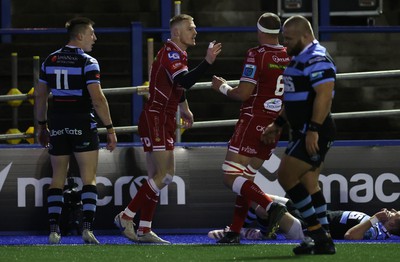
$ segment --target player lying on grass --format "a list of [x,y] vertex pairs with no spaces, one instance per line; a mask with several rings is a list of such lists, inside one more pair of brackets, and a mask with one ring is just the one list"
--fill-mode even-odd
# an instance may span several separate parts
[[[400,236],[400,211],[393,209],[389,210],[385,208],[372,216],[372,217],[362,212],[356,211],[341,211],[343,210],[334,211],[328,210],[327,213],[330,226],[330,232],[333,239],[362,240],[384,240],[389,238],[393,235]],[[292,203],[289,199],[277,196],[271,195],[272,200],[285,204],[288,210],[281,219],[279,223],[280,231],[286,239],[293,240],[300,240],[304,238],[303,230],[304,224],[298,212],[293,208]],[[244,226],[241,231],[240,235],[242,239],[253,240],[266,240],[265,233],[267,230],[264,225],[268,225],[268,216],[260,209],[256,207],[249,210]],[[225,231],[230,229],[213,230],[208,233],[208,237],[218,240],[223,236]],[[256,220],[257,228],[252,226]]]
[[[258,240],[268,239],[266,233],[271,231],[266,227],[269,222],[268,214],[263,210],[253,203],[252,207],[249,210],[243,227],[240,232],[241,239]],[[292,202],[286,198],[274,195],[268,194],[273,201],[281,204],[286,205],[288,211],[286,211],[279,221],[279,230],[284,234],[285,238],[290,239],[302,239],[304,236],[302,228],[302,221],[295,217],[293,214],[297,215],[294,210]],[[208,233],[208,237],[218,240],[224,236],[224,233],[230,230],[228,226],[225,229],[213,230]],[[258,228],[253,228],[251,227],[255,221],[256,219]],[[276,234],[272,238],[272,239],[276,238]]]

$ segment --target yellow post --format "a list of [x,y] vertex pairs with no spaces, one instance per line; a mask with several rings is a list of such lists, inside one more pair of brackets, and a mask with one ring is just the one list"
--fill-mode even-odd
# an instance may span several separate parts
[[36,87],[38,82],[39,77],[40,65],[40,57],[38,56],[33,56],[33,86]]
[[[38,56],[33,56],[33,87],[29,92],[28,94],[33,96],[34,92],[34,88],[38,86],[37,85],[39,81],[40,65],[40,57]],[[34,121],[34,128],[36,131],[38,123],[37,122],[36,111],[36,107],[33,107]],[[29,101],[33,106],[34,104],[34,99],[29,99]],[[34,140],[36,144],[37,142],[37,138],[35,135]]]
[[[22,101],[23,100],[11,100],[7,101],[8,104],[13,107],[17,107],[21,105]],[[11,88],[7,94],[8,95],[21,95],[22,93],[16,88]]]
[[[34,134],[34,127],[32,126],[30,127],[26,130],[25,134]],[[35,139],[33,138],[26,138],[26,140],[29,144],[33,144],[35,143]]]
[[[12,84],[12,88],[9,92],[10,96],[12,94],[21,94],[21,93],[18,89],[18,68],[17,64],[18,60],[18,55],[16,52],[12,52],[14,53],[11,53],[11,66]],[[9,101],[9,103],[8,104],[12,106],[12,114],[13,112],[12,121],[12,127],[17,129],[18,125],[18,107],[21,105],[22,101]]]
[[29,98],[28,101],[30,104],[34,105],[34,100],[33,98],[34,92],[34,88],[33,86],[27,94],[29,97],[33,97],[32,98]]
[[[7,130],[6,134],[20,134],[21,132],[16,128],[12,128],[8,130]],[[20,143],[22,139],[10,139],[6,141],[10,144],[18,144]]]
[[148,38],[147,41],[148,57],[147,55],[148,67],[148,80],[150,81],[151,68],[154,58],[154,39],[152,38]]
[[174,2],[175,6],[175,15],[180,15],[181,13],[181,1],[176,1]]

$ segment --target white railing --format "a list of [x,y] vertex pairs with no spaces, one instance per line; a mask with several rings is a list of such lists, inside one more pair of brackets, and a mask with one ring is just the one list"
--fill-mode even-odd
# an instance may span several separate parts
[[[350,80],[364,78],[362,79],[371,78],[375,78],[379,77],[381,78],[400,77],[400,70],[385,70],[383,71],[375,71],[337,74],[337,80]],[[400,114],[400,109],[394,109],[390,110],[375,110],[371,111],[349,112],[334,113],[332,114],[335,119],[364,118],[362,117],[379,117]],[[141,86],[111,88],[104,88],[103,91],[105,95],[113,95],[132,94],[136,93],[142,95],[146,93],[148,89],[148,86],[143,85]],[[227,126],[232,126],[236,124],[237,119],[230,119],[228,120],[200,121],[194,123],[192,128],[220,127]],[[26,94],[22,94],[18,95],[0,95],[0,102],[5,101],[22,100],[33,99],[32,95]],[[21,139],[33,138],[34,134],[21,133],[19,134],[0,134],[0,140]],[[137,126],[121,126],[115,128],[116,133],[128,133],[137,132]],[[190,90],[200,90],[209,89],[211,82],[198,82]],[[234,86],[239,84],[238,80],[228,81],[228,84]],[[104,128],[98,128],[99,134],[106,134],[106,129]]]

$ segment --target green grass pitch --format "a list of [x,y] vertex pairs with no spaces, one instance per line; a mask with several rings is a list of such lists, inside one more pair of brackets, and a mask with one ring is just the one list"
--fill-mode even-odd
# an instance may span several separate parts
[[0,246],[0,261],[67,261],[71,262],[78,261],[111,261],[115,262],[126,261],[157,261],[161,262],[168,261],[269,261],[319,261],[323,262],[334,261],[368,262],[369,261],[379,262],[386,261],[398,261],[400,254],[400,245],[397,243],[336,243],[337,254],[333,255],[312,255],[295,256],[292,252],[293,244],[262,244],[230,245],[135,245],[60,245],[52,246],[48,245],[16,246]]

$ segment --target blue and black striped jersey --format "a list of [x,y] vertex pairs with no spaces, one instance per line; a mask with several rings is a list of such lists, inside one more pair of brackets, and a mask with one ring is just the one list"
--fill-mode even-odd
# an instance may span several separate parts
[[70,46],[66,46],[49,55],[43,63],[41,67],[39,81],[45,83],[50,89],[53,95],[52,108],[53,113],[93,113],[93,108],[90,96],[88,92],[87,85],[94,83],[100,83],[100,70],[99,65],[96,59],[85,53],[82,49]]
[[[331,234],[334,239],[343,239],[346,232],[351,228],[370,219],[370,216],[362,212],[354,211],[328,211],[327,213],[330,226],[330,230]],[[390,238],[390,234],[382,224],[383,223],[379,222],[370,227],[368,231],[365,232],[363,239],[370,240],[382,240]]]
[[316,94],[314,90],[314,87],[322,83],[335,81],[336,77],[336,66],[324,47],[320,45],[318,41],[314,40],[309,46],[298,55],[292,58],[290,63],[285,70],[283,75],[284,87],[284,98],[285,112],[292,129],[301,130],[303,129],[305,124],[311,119],[314,99]]

